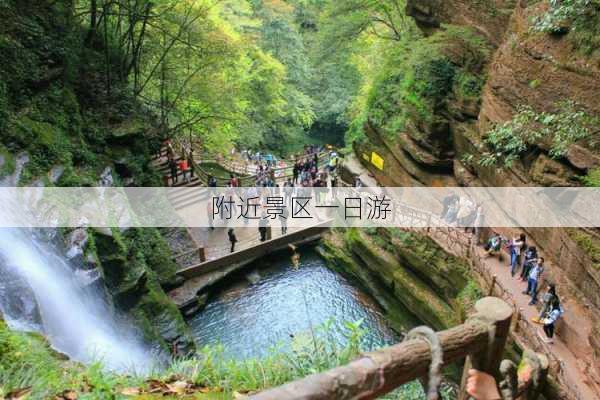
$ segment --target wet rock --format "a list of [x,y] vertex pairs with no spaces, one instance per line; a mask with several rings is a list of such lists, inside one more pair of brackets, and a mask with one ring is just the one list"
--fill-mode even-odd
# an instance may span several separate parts
[[72,231],[66,236],[67,249],[66,256],[68,259],[76,261],[77,265],[83,265],[83,256],[89,239],[88,234],[86,228],[77,228]]
[[98,186],[105,187],[111,187],[114,185],[114,181],[112,173],[112,169],[110,167],[106,167],[100,176],[100,180],[99,181]]
[[96,252],[107,289],[112,296],[117,307],[133,317],[141,328],[148,340],[158,342],[165,350],[173,351],[174,346],[182,351],[193,347],[193,340],[181,313],[165,293],[161,285],[172,284],[175,280],[175,272],[176,266],[170,258],[170,252],[156,229],[131,229],[124,232],[114,229],[108,236],[94,229],[94,241],[96,245]]
[[48,174],[49,179],[52,184],[56,183],[60,178],[63,174],[65,169],[64,166],[54,166],[50,171]]
[[208,301],[209,295],[208,293],[204,293],[197,296],[196,297],[193,302],[182,307],[183,314],[187,319],[195,315],[201,311],[206,307]]

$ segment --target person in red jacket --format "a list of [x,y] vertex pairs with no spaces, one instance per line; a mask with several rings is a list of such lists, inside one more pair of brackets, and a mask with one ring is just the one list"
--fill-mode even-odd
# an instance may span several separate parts
[[187,159],[183,158],[179,161],[178,165],[180,170],[181,170],[184,181],[189,182],[189,178],[187,174],[188,168],[188,164]]

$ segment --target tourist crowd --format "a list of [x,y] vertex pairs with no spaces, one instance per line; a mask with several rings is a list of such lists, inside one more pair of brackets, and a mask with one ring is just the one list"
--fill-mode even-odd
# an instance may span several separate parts
[[[274,158],[261,156],[258,152],[251,156],[249,152],[245,150],[240,153],[249,161],[255,164],[257,173],[254,177],[254,186],[247,189],[246,196],[250,199],[263,197],[271,192],[261,193],[260,188],[274,188],[282,193],[285,198],[289,199],[295,188],[322,187],[337,186],[337,172],[339,161],[339,156],[334,150],[330,150],[326,156],[321,157],[325,149],[321,146],[307,145],[302,152],[293,156],[294,161],[290,177],[288,177],[282,185],[277,182],[277,167]],[[264,214],[259,221],[258,232],[261,243],[270,239],[270,232],[269,219]],[[230,246],[230,252],[234,252],[236,245],[239,241],[234,228],[228,228],[227,233]],[[282,207],[282,213],[279,217],[281,224],[281,234],[287,234],[287,220],[289,212],[287,207]],[[225,183],[225,187],[233,189],[242,186],[239,178],[234,174],[230,174],[230,179]],[[208,179],[208,187],[217,187],[219,182],[211,175]],[[207,213],[210,221],[213,215],[213,208],[208,204]]]
[[[536,246],[528,245],[526,235],[522,233],[510,240],[494,232],[490,236],[485,244],[486,254],[490,256],[495,255],[501,257],[502,247],[508,254],[508,268],[513,278],[523,282],[523,295],[530,296],[529,306],[535,306],[538,302],[538,297],[543,275],[545,271],[545,259],[538,254]],[[547,343],[553,343],[555,325],[564,312],[554,284],[548,283],[547,288],[541,297],[541,308],[538,317],[533,322],[542,323],[545,336],[541,338]]]
[[[544,257],[539,255],[536,246],[527,244],[527,236],[523,232],[510,240],[493,231],[485,243],[485,252],[487,256],[497,256],[502,260],[502,249],[508,254],[508,269],[512,277],[524,283],[522,294],[530,297],[529,306],[535,306],[538,302],[538,297],[543,275],[545,270]],[[480,235],[484,217],[482,204],[477,204],[467,196],[459,196],[455,193],[451,193],[442,200],[443,209],[440,217],[447,225],[471,227],[474,234],[475,243],[480,243]],[[547,343],[552,343],[556,322],[564,313],[555,285],[548,283],[547,289],[542,296],[542,304],[539,316],[534,322],[543,324],[543,330],[546,336],[541,338]]]

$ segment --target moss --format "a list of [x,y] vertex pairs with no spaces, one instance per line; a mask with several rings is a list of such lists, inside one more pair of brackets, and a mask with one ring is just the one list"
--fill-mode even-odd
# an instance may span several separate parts
[[452,26],[446,26],[444,30],[427,37],[399,45],[389,57],[389,61],[375,80],[367,104],[370,119],[393,138],[396,133],[405,129],[410,120],[414,123],[422,122],[430,124],[435,123],[437,110],[446,102],[454,98],[478,98],[483,84],[482,68],[490,54],[490,46],[471,29]]
[[457,301],[456,304],[459,309],[462,321],[466,318],[473,310],[476,302],[483,297],[483,293],[480,287],[474,279],[470,279],[460,292],[458,294],[456,298]]
[[378,235],[391,243],[395,255],[422,280],[430,286],[446,300],[450,302],[458,296],[470,279],[469,269],[465,261],[447,253],[429,237],[410,232],[403,231],[396,228],[378,231]]
[[2,178],[13,173],[14,173],[16,165],[15,164],[15,158],[4,146],[0,145],[0,178]]
[[148,228],[146,229],[139,229],[132,232],[131,242],[134,247],[144,255],[147,266],[157,275],[158,280],[161,285],[172,285],[176,277],[177,265],[173,259],[170,248],[157,229]]
[[395,296],[403,303],[405,307],[426,323],[436,329],[443,329],[457,324],[459,320],[457,313],[452,308],[434,289],[416,275],[409,264],[405,264],[392,253],[377,246],[370,237],[360,230],[356,229],[348,229],[345,238],[346,245],[362,262],[366,266],[380,275],[382,280],[393,292]]
[[171,284],[175,278],[175,267],[166,244],[156,229],[147,228],[145,229],[130,229],[123,233],[117,229],[112,229],[110,234],[93,231],[93,242],[108,291],[112,294],[116,305],[134,318],[148,340],[159,344],[167,350],[171,350],[173,343],[178,342],[182,346],[180,350],[187,351],[193,346],[189,330],[180,312],[161,287],[162,284]]
[[593,263],[593,267],[598,270],[600,270],[600,240],[596,238],[590,234],[580,230],[576,230],[572,229],[574,230],[569,230],[569,234],[575,241],[582,250],[589,256]]

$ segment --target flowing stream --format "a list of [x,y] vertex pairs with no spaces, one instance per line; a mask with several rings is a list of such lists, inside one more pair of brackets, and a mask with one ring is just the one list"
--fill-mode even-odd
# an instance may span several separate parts
[[49,231],[0,228],[0,310],[11,327],[16,329],[39,330],[47,337],[53,347],[74,359],[86,363],[101,360],[106,368],[119,371],[142,372],[153,366],[152,352],[137,338],[139,337],[128,322],[115,316],[104,299],[102,291],[93,286],[87,286],[77,279],[74,269],[60,252],[49,243],[48,238],[43,235]]
[[326,323],[331,323],[330,336],[340,345],[345,345],[346,322],[363,321],[361,326],[366,332],[362,343],[367,350],[398,342],[401,337],[391,329],[374,300],[351,284],[343,277],[327,268],[325,261],[312,250],[302,251],[299,268],[294,268],[289,256],[281,256],[267,265],[261,260],[260,270],[257,266],[235,284],[228,286],[205,309],[189,321],[199,346],[222,344],[226,356],[233,358],[250,358],[266,356],[274,346],[284,350],[292,339],[292,335],[309,332]]

